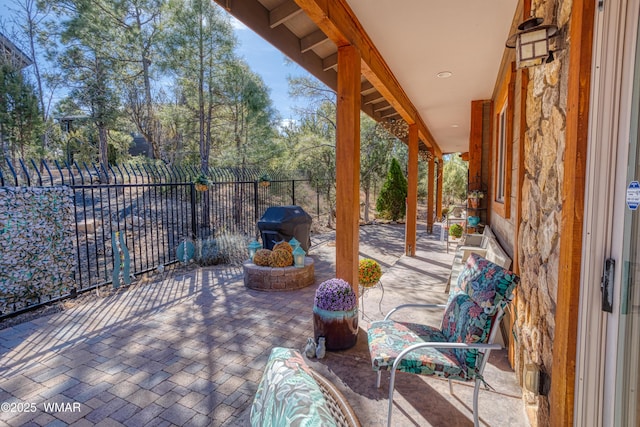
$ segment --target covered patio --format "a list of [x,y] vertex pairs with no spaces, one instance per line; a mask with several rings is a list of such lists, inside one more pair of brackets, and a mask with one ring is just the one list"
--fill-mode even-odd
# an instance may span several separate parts
[[[24,323],[0,331],[0,397],[3,402],[36,404],[35,412],[0,412],[0,425],[125,425],[138,426],[191,425],[196,426],[223,425],[246,426],[253,397],[272,347],[281,346],[301,349],[313,333],[312,308],[315,285],[297,291],[270,293],[248,290],[243,285],[241,269],[224,267],[210,268],[175,268],[122,292]],[[435,224],[435,234],[418,233],[415,257],[403,256],[405,227],[401,225],[380,225],[360,227],[360,255],[377,259],[384,268],[382,312],[402,302],[446,302],[444,289],[453,256],[439,240],[439,224]],[[309,360],[309,365],[330,380],[347,398],[364,426],[386,425],[388,377],[383,375],[382,389],[377,389],[366,343],[367,322],[383,317],[378,310],[379,290],[375,289],[365,295],[365,318],[360,318],[360,334],[356,346],[344,352],[328,352],[326,358]],[[406,426],[472,425],[472,385],[454,382],[454,395],[449,395],[447,381],[399,373],[394,400],[394,424]],[[480,396],[480,419],[483,426],[528,426],[520,390],[503,349],[492,353],[485,377],[494,390],[482,390]],[[314,239],[310,254],[316,260],[316,284],[334,276],[335,266],[334,235],[323,235]],[[78,411],[44,411],[44,403],[80,403]],[[442,313],[434,313],[428,320],[437,323]]]

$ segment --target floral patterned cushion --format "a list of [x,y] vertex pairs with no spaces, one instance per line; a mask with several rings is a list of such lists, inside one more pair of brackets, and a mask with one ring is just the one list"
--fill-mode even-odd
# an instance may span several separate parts
[[[467,294],[459,294],[454,296],[447,307],[443,318],[442,333],[446,341],[452,342],[469,343],[484,343],[488,342],[492,318],[477,304]],[[466,350],[462,349],[451,349],[464,371],[467,378],[473,378],[475,374],[475,369],[479,364],[478,356],[482,354],[475,349]]]
[[[423,342],[447,342],[446,338],[440,330],[429,326],[410,323],[403,323],[388,320],[373,322],[368,331],[368,342],[374,370],[386,369],[390,370],[395,360],[401,351],[411,345]],[[405,372],[427,375],[435,375],[447,378],[467,380],[465,369],[459,362],[452,349],[423,348],[415,351],[406,356],[400,363],[398,370]]]
[[320,388],[313,378],[301,354],[295,350],[276,347],[272,351],[254,399],[250,416],[251,425],[264,427],[295,426],[337,426],[336,422],[332,415]]
[[513,290],[519,282],[519,277],[512,272],[501,267],[483,258],[477,254],[472,253],[468,258],[464,268],[458,277],[457,284],[452,288],[449,299],[449,304],[454,296],[461,293],[467,294],[489,315],[494,315],[500,307],[504,308],[512,299]]

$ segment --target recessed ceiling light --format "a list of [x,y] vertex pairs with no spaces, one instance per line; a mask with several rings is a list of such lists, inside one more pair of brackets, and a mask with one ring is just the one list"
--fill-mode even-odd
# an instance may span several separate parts
[[452,124],[451,127],[453,128],[457,128],[460,126],[457,124]]
[[448,78],[452,76],[453,74],[452,72],[448,71],[442,71],[436,74],[438,75],[435,75],[439,78]]

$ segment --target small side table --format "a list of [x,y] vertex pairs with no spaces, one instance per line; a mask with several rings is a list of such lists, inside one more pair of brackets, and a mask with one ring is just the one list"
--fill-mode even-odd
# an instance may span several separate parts
[[382,294],[381,297],[379,301],[379,312],[382,314],[381,304],[384,296],[384,288],[381,281],[379,280],[375,285],[369,286],[366,287],[362,285],[360,285],[361,304],[362,310],[362,315],[364,319],[365,317],[370,320],[370,318],[365,314],[364,297],[365,293],[366,293],[371,290],[378,287],[382,290]]

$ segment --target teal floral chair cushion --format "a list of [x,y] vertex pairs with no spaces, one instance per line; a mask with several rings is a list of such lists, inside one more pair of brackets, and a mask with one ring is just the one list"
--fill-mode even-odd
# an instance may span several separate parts
[[[463,293],[454,296],[446,308],[442,325],[442,334],[447,342],[469,343],[487,343],[491,327],[491,316],[487,315],[482,307],[477,304],[467,295]],[[466,379],[471,379],[475,377],[476,373],[476,368],[480,362],[478,356],[482,354],[475,349],[466,350],[464,349],[449,349],[455,356],[464,374],[459,375]]]
[[[368,331],[368,341],[374,370],[391,369],[394,361],[399,353],[405,348],[413,344],[424,342],[446,342],[447,340],[441,330],[425,325],[410,323],[395,322],[391,320],[384,320],[372,323]],[[426,375],[435,375],[445,378],[467,380],[466,373],[458,361],[456,355],[452,349],[421,348],[411,353],[399,363],[398,370],[405,372]]]
[[455,295],[462,293],[469,295],[488,315],[494,315],[500,307],[504,309],[513,297],[513,291],[519,281],[519,277],[512,272],[501,267],[483,258],[476,254],[472,253],[468,258],[455,286],[451,290],[449,299],[449,303]]
[[311,373],[300,353],[292,349],[276,347],[272,351],[255,396],[250,413],[250,421],[252,426],[268,427],[293,426],[305,427],[336,426],[336,422],[332,415],[321,390]]

